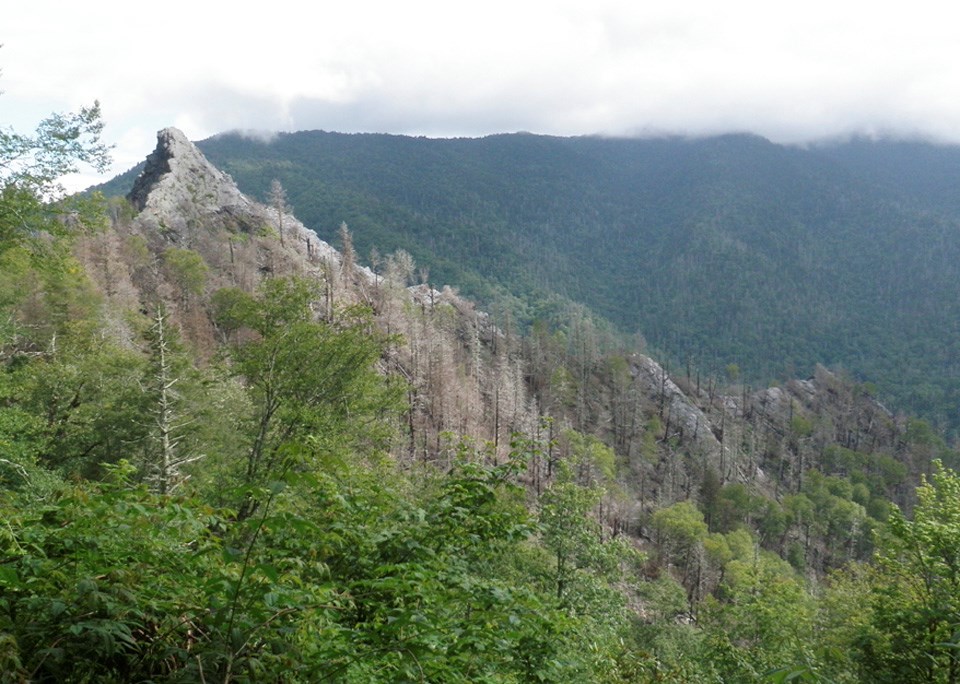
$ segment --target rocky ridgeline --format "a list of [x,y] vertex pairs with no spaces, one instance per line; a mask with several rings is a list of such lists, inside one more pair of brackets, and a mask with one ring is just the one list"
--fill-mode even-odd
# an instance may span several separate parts
[[871,450],[881,446],[892,447],[897,441],[899,432],[905,429],[903,416],[897,416],[856,385],[842,379],[818,363],[812,377],[804,380],[791,380],[780,387],[772,387],[753,393],[747,405],[736,408],[784,433],[796,427],[790,424],[798,417],[811,422],[827,419],[835,426],[830,439],[841,445],[855,450],[863,448]]
[[190,224],[211,214],[226,214],[253,219],[258,212],[250,201],[242,194],[228,175],[215,168],[177,128],[167,128],[159,131],[157,148],[148,156],[144,169],[136,181],[128,197],[140,214],[139,221],[156,224],[172,241],[177,241],[187,230]]
[[230,231],[255,235],[268,226],[278,231],[282,222],[284,234],[291,237],[290,243],[298,249],[304,245],[307,254],[323,260],[340,262],[340,255],[332,246],[321,240],[290,213],[283,213],[281,222],[277,210],[258,203],[243,194],[229,175],[213,166],[199,150],[181,131],[175,128],[166,128],[158,132],[158,146],[147,158],[144,168],[127,197],[139,212],[137,221],[162,233],[171,242],[179,243],[198,226],[225,228]]
[[[229,175],[213,166],[179,129],[168,128],[158,132],[158,142],[128,197],[139,213],[134,222],[134,231],[146,238],[158,255],[171,246],[195,250],[212,270],[208,292],[227,285],[253,289],[262,278],[293,272],[317,278],[328,284],[328,293],[336,280],[343,282],[342,255],[288,212],[280,217],[276,208],[262,205],[243,194]],[[672,379],[667,371],[651,358],[638,354],[631,356],[630,371],[635,388],[662,417],[667,437],[676,438],[682,450],[736,479],[756,480],[757,467],[730,466],[737,462],[739,421],[749,420],[785,435],[795,414],[812,418],[826,410],[852,426],[847,441],[853,447],[891,417],[887,411],[869,401],[838,395],[840,384],[824,369],[819,369],[816,379],[792,381],[782,388],[771,388],[740,396],[709,396]],[[467,346],[473,339],[488,347],[501,334],[490,318],[446,286],[441,291],[424,284],[406,288],[410,303],[425,312],[437,306],[449,306],[457,312],[458,335]],[[371,294],[383,286],[384,278],[359,265],[350,277],[362,301],[373,302]]]

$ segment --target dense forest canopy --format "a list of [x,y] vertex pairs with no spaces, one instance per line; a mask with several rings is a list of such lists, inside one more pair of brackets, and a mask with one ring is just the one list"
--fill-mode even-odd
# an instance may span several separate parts
[[[44,182],[8,175],[0,198],[0,681],[21,682],[560,682],[958,682],[960,456],[927,421],[891,413],[874,400],[872,387],[818,365],[809,377],[758,390],[740,382],[736,363],[719,375],[693,363],[671,373],[582,310],[555,299],[517,298],[531,325],[503,327],[453,290],[429,287],[410,252],[385,244],[371,271],[358,267],[358,235],[340,223],[336,253],[288,212],[298,176],[257,190],[267,205],[250,202],[178,132],[166,128],[136,187],[135,200],[55,201]],[[56,170],[101,155],[97,112],[63,133],[80,146],[51,147],[43,136],[17,138],[21,150],[53,155]],[[494,146],[486,152],[513,183],[493,175],[518,215],[537,219],[539,195],[517,196],[533,176],[510,175],[512,156]],[[398,193],[417,192],[460,208],[465,226],[489,211],[482,193],[472,200],[399,181]],[[576,142],[522,136],[531,159],[576,156]],[[397,208],[367,196],[358,223],[373,231],[379,205],[386,221]],[[527,295],[549,292],[546,271],[530,280]],[[510,245],[508,225],[501,237],[505,260],[524,256]],[[551,182],[576,184],[553,164]],[[485,255],[484,233],[475,232],[472,250]],[[412,154],[420,141],[388,138]],[[451,273],[483,272],[466,259]],[[580,268],[596,253],[585,239]],[[483,164],[471,176],[483,188]],[[662,140],[664,166],[674,157]]]

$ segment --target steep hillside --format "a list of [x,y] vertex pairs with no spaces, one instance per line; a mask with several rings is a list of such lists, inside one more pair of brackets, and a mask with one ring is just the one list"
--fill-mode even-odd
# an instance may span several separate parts
[[[383,358],[383,368],[409,381],[405,442],[400,449],[415,461],[439,458],[447,432],[491,442],[502,459],[509,449],[511,433],[538,433],[542,420],[548,418],[552,437],[571,429],[598,437],[611,446],[625,469],[621,475],[633,501],[628,517],[695,495],[708,469],[725,482],[748,482],[766,495],[802,487],[805,457],[819,460],[830,444],[885,453],[902,461],[904,422],[875,406],[867,394],[819,368],[816,382],[755,393],[743,385],[735,396],[724,396],[716,377],[687,370],[675,377],[649,357],[625,347],[585,316],[565,321],[557,328],[539,325],[526,338],[494,325],[491,319],[448,288],[441,292],[424,285],[404,287],[415,278],[416,264],[403,252],[387,254],[378,273],[357,266],[351,234],[340,229],[350,255],[346,260],[291,215],[250,200],[177,131],[169,129],[160,133],[158,147],[129,192],[138,214],[132,221],[117,220],[113,231],[82,241],[80,252],[100,290],[119,308],[149,310],[159,296],[167,302],[172,319],[202,357],[212,358],[229,333],[216,323],[216,292],[231,287],[253,293],[266,281],[291,275],[308,277],[319,285],[324,296],[314,306],[323,317],[332,318],[346,305],[361,304],[371,307],[382,330],[404,340]],[[784,454],[797,419],[818,427],[817,447],[804,455],[796,443]],[[929,469],[929,462],[912,464],[904,484]],[[145,245],[145,254],[130,249],[131,242]],[[698,461],[679,465],[678,454]],[[414,145],[417,141],[395,140],[396,145]]]
[[451,289],[411,284],[418,268],[408,252],[387,253],[375,271],[359,266],[350,231],[341,226],[338,252],[297,221],[276,189],[268,207],[249,198],[176,129],[165,129],[126,199],[112,201],[100,226],[95,211],[71,213],[0,244],[0,601],[0,666],[19,680],[391,682],[750,682],[769,675],[887,682],[896,672],[953,671],[951,579],[925,584],[938,600],[917,599],[909,588],[957,535],[914,529],[898,508],[917,511],[917,523],[954,525],[960,480],[942,466],[960,462],[927,423],[890,414],[862,385],[818,365],[812,377],[757,391],[703,374],[691,363],[672,373],[638,349],[627,348],[583,312],[554,326],[539,320],[522,336],[506,316],[502,326]]
[[404,248],[436,282],[450,284],[494,311],[507,306],[521,322],[556,321],[573,300],[628,332],[639,332],[666,357],[716,374],[735,363],[744,377],[756,382],[811,372],[814,364],[841,365],[872,384],[894,405],[915,410],[942,425],[956,426],[960,360],[956,329],[960,316],[954,290],[960,256],[958,213],[945,191],[957,165],[957,150],[926,145],[855,142],[804,149],[777,146],[757,137],[735,136],[699,140],[651,139],[552,138],[525,134],[449,140],[308,132],[278,135],[268,143],[227,134],[202,142],[200,148],[248,193],[265,199],[272,178],[280,179],[300,219],[330,241],[343,220],[351,227],[360,258]]

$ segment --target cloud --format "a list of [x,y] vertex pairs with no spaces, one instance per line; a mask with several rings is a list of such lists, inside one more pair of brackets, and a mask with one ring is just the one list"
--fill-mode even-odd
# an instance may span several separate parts
[[484,4],[413,0],[403,3],[367,0],[307,6],[288,0],[278,0],[250,9],[223,1],[169,0],[161,6],[94,0],[82,4],[35,0],[8,11],[0,37],[3,99],[11,123],[34,120],[54,109],[72,109],[100,98],[120,166],[142,158],[154,144],[140,150],[145,132],[177,124],[194,140],[232,129],[271,131],[315,128],[449,136],[524,130],[554,134],[623,134],[652,130],[694,134],[752,131],[780,142],[798,142],[854,132],[901,132],[960,142],[960,23],[943,2],[917,0],[910,5],[818,0],[789,5],[753,0],[679,0],[669,3],[628,3],[621,0],[489,0]]

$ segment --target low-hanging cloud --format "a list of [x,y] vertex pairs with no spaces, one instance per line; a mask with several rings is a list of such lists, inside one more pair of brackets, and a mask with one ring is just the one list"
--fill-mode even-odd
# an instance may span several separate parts
[[[229,130],[272,131],[318,129],[442,136],[471,136],[522,130],[561,135],[598,134],[621,135],[652,131],[698,135],[747,130],[781,142],[802,142],[854,133],[908,135],[960,143],[960,25],[939,2],[919,0],[909,7],[819,0],[789,6],[752,0],[627,3],[617,0],[533,0],[521,3],[495,0],[480,5],[422,0],[391,4],[368,0],[308,7],[290,0],[277,0],[254,13],[219,2],[200,3],[170,0],[160,12],[110,0],[94,0],[79,7],[44,0],[11,7],[2,34],[3,106],[22,121],[58,102],[66,109],[101,99],[120,166],[144,157],[143,132],[177,124],[194,140]],[[98,18],[124,15],[123,31]]]

